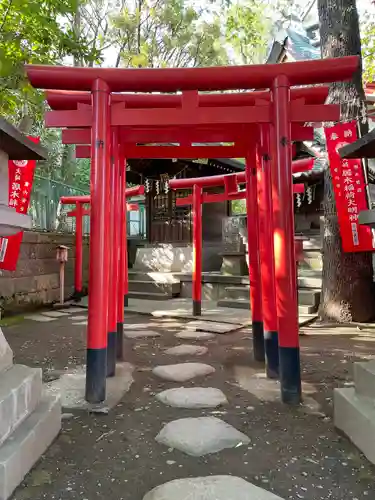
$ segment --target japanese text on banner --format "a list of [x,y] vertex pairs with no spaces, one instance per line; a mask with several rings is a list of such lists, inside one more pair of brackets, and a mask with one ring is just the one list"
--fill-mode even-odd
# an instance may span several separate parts
[[346,123],[340,123],[325,129],[327,144],[327,148],[334,192],[339,225],[343,248],[344,252],[352,252],[373,251],[373,240],[371,228],[358,225],[358,213],[368,208],[366,196],[366,184],[361,160],[357,159],[351,160],[341,159],[338,150],[344,146],[357,140],[357,134],[356,121]]
[[[10,207],[14,208],[17,212],[26,214],[28,210],[32,188],[35,168],[36,164],[36,160],[10,160],[8,164],[9,184],[9,199],[8,203]],[[23,231],[6,238],[0,238],[0,269],[14,271],[16,268],[23,236]],[[36,143],[39,143],[39,138],[29,137],[29,139]]]

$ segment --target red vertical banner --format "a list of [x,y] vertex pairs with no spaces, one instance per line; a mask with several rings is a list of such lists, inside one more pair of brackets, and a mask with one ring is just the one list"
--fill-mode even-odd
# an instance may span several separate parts
[[373,238],[371,228],[364,226],[358,225],[358,215],[361,211],[369,209],[366,194],[366,182],[361,159],[341,159],[338,150],[344,146],[357,140],[357,125],[356,121],[346,123],[339,123],[331,127],[325,129],[328,157],[329,160],[341,238],[344,252],[355,252],[374,251]]
[[[36,164],[36,160],[10,160],[8,164],[9,182],[9,206],[15,208],[17,212],[25,214],[27,213],[29,206]],[[23,236],[23,231],[9,237],[0,238],[0,269],[14,271],[16,268]],[[32,137],[28,138],[35,143],[39,143],[40,138]]]

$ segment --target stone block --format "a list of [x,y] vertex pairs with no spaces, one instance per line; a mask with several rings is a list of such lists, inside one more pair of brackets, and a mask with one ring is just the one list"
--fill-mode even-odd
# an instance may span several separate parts
[[13,353],[0,327],[0,373],[8,369],[12,366],[13,362]]
[[243,445],[247,445],[250,441],[248,437],[227,423],[215,417],[200,417],[196,418],[183,418],[167,423],[155,438],[158,443],[163,444],[169,448],[177,449],[191,456],[198,457],[217,452],[229,448],[237,448]]
[[20,294],[33,292],[37,291],[37,287],[36,278],[33,276],[28,276],[24,277],[19,277],[13,278],[14,288],[14,293],[16,294]]
[[216,476],[176,479],[155,488],[144,496],[142,500],[282,500],[282,498],[270,492],[256,486],[239,477],[222,475],[224,476]]
[[137,251],[134,266],[134,270],[146,271],[169,272],[179,272],[183,271],[187,272],[191,271],[193,258],[192,253],[192,247],[188,246],[182,247],[178,247],[171,245],[162,245],[155,247],[146,247],[138,248]]
[[210,365],[202,363],[178,363],[180,364],[167,365],[163,365],[157,366],[152,370],[153,374],[165,380],[173,381],[178,382],[185,382],[194,378],[206,376],[215,372],[215,368]]
[[[60,287],[59,286],[59,276],[56,272],[52,274],[45,274],[38,276],[35,277],[36,285],[36,289],[39,290],[46,290],[56,288]],[[58,264],[56,261],[56,265]]]
[[2,276],[1,278],[0,276],[0,296],[3,297],[8,297],[12,296],[15,292],[15,285],[14,278],[6,276]]
[[232,253],[234,254],[223,254],[223,259],[221,268],[221,272],[226,275],[242,276],[247,274],[247,267],[245,254],[238,254]]
[[366,362],[360,362],[354,363],[354,378],[356,390],[357,394],[371,398],[375,400],[375,361],[368,361]]
[[20,258],[17,264],[17,268],[15,273],[15,277],[36,276],[43,274],[58,274],[59,270],[59,265],[55,258],[47,259],[38,259],[24,258]]
[[196,409],[199,408],[214,408],[229,403],[224,393],[220,390],[216,388],[206,387],[181,387],[166,390],[156,395],[156,398],[161,402],[172,407]]
[[23,236],[23,244],[30,243],[34,243],[38,242],[39,234],[37,231],[24,231]]
[[31,368],[21,365],[15,365],[1,374],[0,395],[0,444],[4,442],[8,437],[36,407],[40,399],[42,391],[42,371],[38,368]]
[[79,410],[103,413],[108,413],[110,409],[117,405],[119,402],[129,390],[133,382],[133,377],[132,375],[134,368],[130,363],[116,363],[116,376],[107,378],[106,397],[105,402],[97,405],[88,403],[85,399],[86,373],[86,367],[81,365],[69,372],[65,372],[61,377],[47,384],[46,390],[49,394],[61,396],[61,403],[63,408],[71,410]]
[[335,389],[334,394],[334,423],[336,427],[345,433],[348,437],[360,450],[368,459],[373,464],[375,464],[375,410],[374,401],[363,396],[359,396],[356,392],[354,388],[345,388],[343,389]]
[[3,444],[0,448],[0,500],[7,500],[29,471],[49,446],[60,431],[61,425],[61,407],[59,397],[50,395],[43,397],[41,401],[34,411]]

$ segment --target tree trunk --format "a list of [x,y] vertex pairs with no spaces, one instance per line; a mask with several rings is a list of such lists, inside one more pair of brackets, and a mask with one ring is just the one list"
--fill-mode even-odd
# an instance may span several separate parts
[[[375,289],[373,280],[372,253],[346,253],[342,251],[342,246],[330,172],[327,165],[324,175],[324,223],[323,246],[323,279],[320,310],[319,314],[322,320],[329,321],[348,322],[352,321],[365,322],[375,318]],[[352,55],[361,55],[361,47],[358,16],[356,5],[356,0],[318,0],[322,53],[323,57],[338,57]],[[362,84],[362,67],[355,76],[352,82],[332,84],[329,95],[329,102],[341,104],[341,120],[358,119],[361,124],[362,133],[366,132],[367,124],[365,117],[364,91]]]
[[[80,36],[81,32],[81,9],[80,11],[81,0],[77,1],[77,6],[73,21],[73,31],[76,38],[76,40],[78,40]],[[76,67],[83,66],[81,57],[75,55],[73,59],[73,65]]]

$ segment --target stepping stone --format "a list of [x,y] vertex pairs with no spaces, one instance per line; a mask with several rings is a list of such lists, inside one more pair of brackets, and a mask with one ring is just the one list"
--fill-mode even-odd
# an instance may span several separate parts
[[191,330],[183,330],[175,334],[176,339],[177,338],[189,340],[206,340],[215,338],[215,334],[207,332],[202,332]]
[[80,321],[87,320],[87,315],[84,315],[80,316],[73,316],[69,318],[73,321]]
[[43,312],[42,315],[45,316],[53,318],[58,318],[60,317],[69,316],[68,314],[58,311],[46,311],[48,312]]
[[85,308],[75,307],[69,307],[71,308],[59,309],[59,312],[61,312],[69,314],[74,314],[83,313],[85,310]]
[[186,327],[189,330],[208,332],[214,333],[221,334],[227,333],[239,329],[243,325],[239,324],[226,323],[207,321],[192,321],[187,324]]
[[201,346],[185,344],[186,345],[181,345],[170,348],[165,350],[164,353],[170,355],[182,356],[191,355],[198,355],[198,356],[206,354],[208,352],[208,348],[204,346]]
[[159,337],[162,335],[160,333],[150,330],[138,330],[130,331],[130,330],[124,332],[125,337],[130,338],[128,339],[148,338],[154,338]]
[[236,429],[227,423],[215,417],[211,416],[209,417],[186,418],[175,420],[165,425],[155,439],[158,443],[163,444],[169,448],[177,449],[191,456],[199,457],[204,455],[218,452],[224,449],[237,447],[248,444],[250,440],[247,436]]
[[57,319],[55,318],[47,317],[47,316],[40,314],[32,314],[34,315],[29,315],[24,317],[24,319],[39,322],[49,322],[54,321]]
[[223,476],[215,476],[177,479],[156,487],[144,496],[142,500],[283,500],[283,499],[238,477],[221,475]]
[[187,388],[183,387],[166,390],[156,395],[156,398],[161,402],[172,407],[185,408],[214,408],[229,403],[224,393],[220,390],[215,388],[193,387]]
[[85,321],[73,322],[72,324],[76,326],[82,325],[86,325],[86,326],[88,325],[88,321],[86,319]]
[[155,326],[155,323],[153,323],[149,322],[151,323],[146,323],[124,324],[123,327],[124,331],[127,330],[147,330],[151,327],[149,326]]
[[203,376],[208,375],[215,372],[215,368],[209,365],[201,363],[180,363],[182,364],[165,365],[161,365],[156,367],[152,370],[155,375],[163,379],[171,381],[180,382],[184,382],[190,380],[194,378]]

